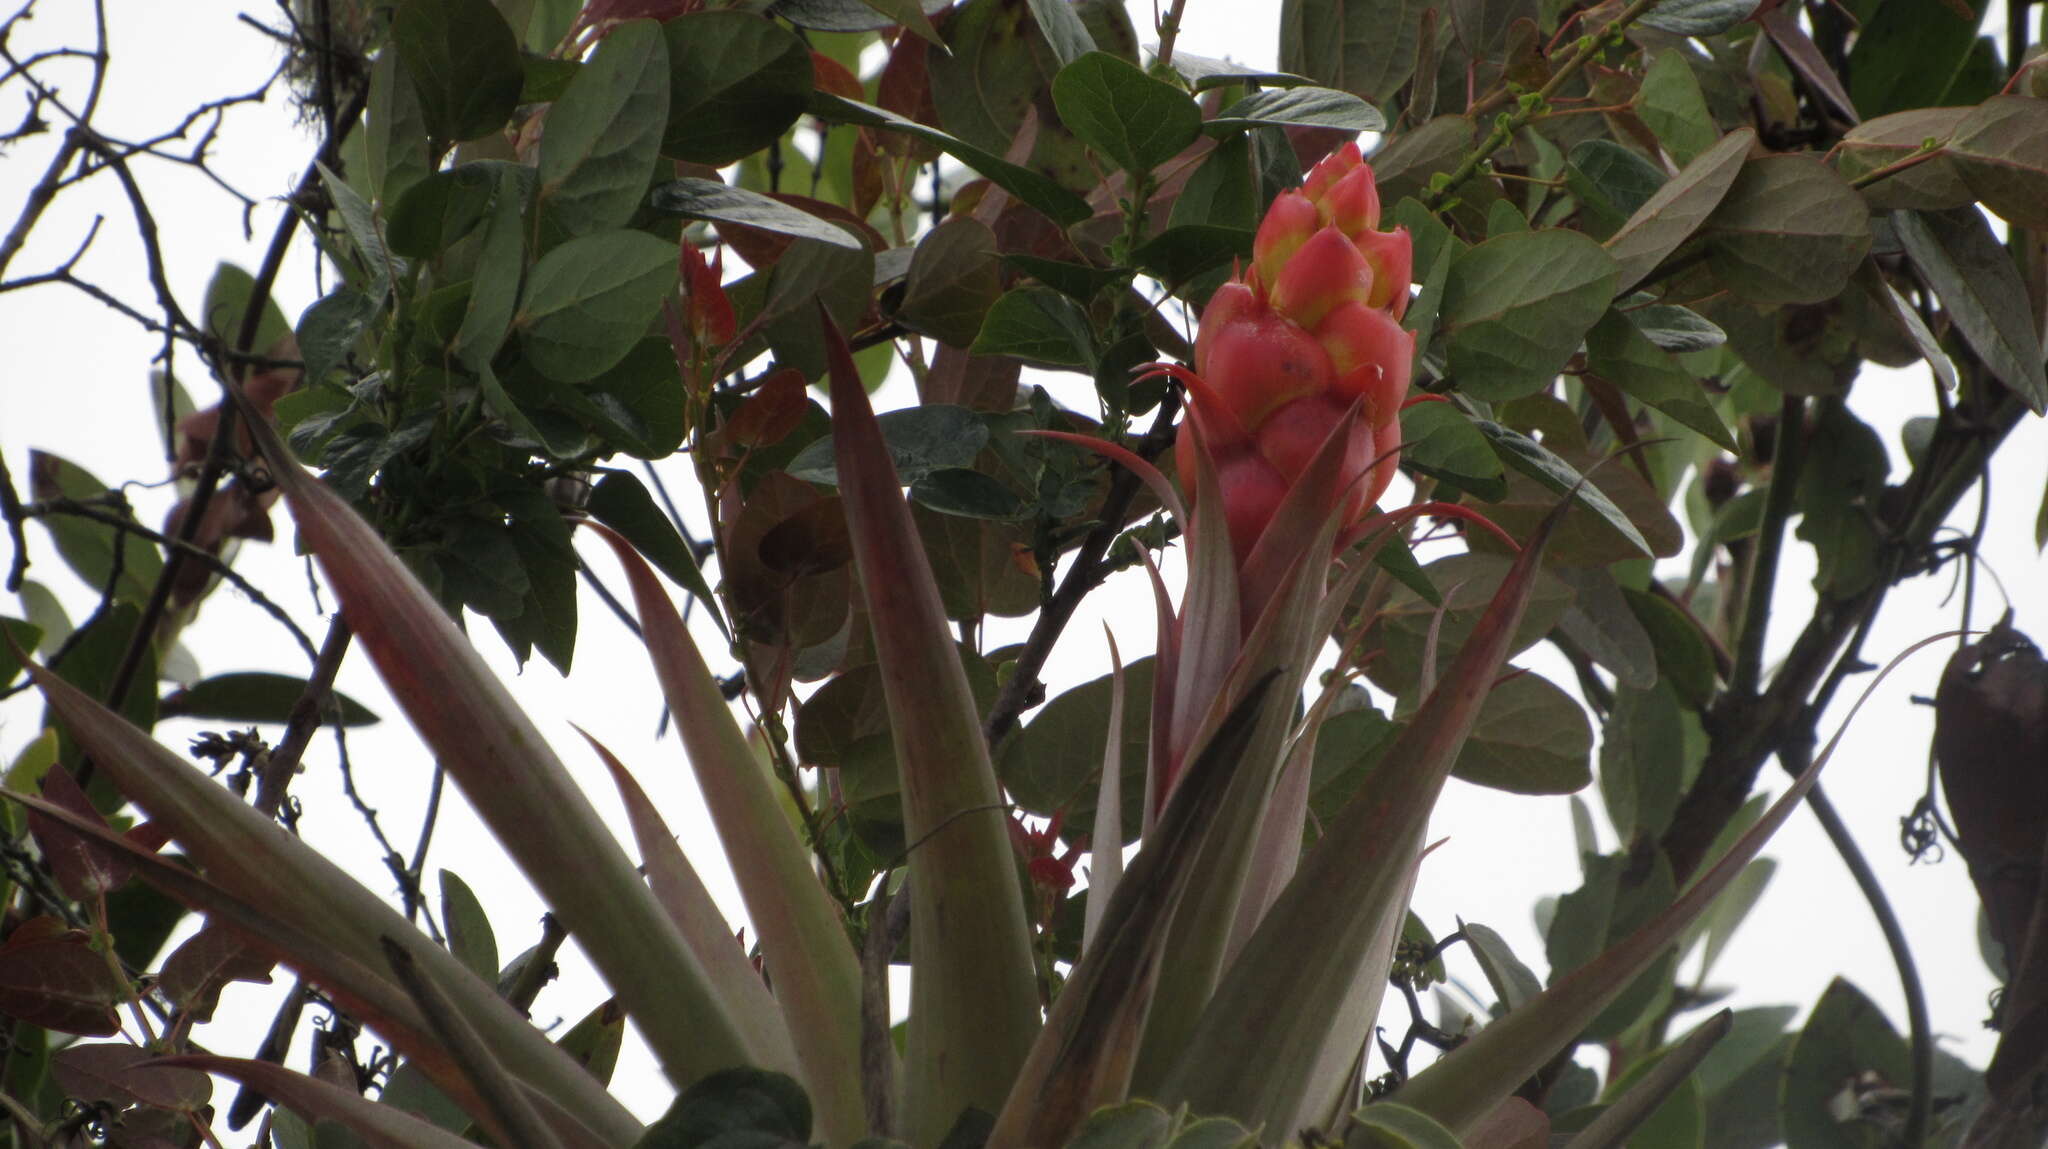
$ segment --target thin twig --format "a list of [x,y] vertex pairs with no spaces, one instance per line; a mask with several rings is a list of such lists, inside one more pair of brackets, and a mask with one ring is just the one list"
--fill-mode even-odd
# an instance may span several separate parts
[[258,784],[256,808],[265,815],[274,816],[280,807],[291,778],[295,773],[313,734],[320,725],[331,701],[333,684],[352,637],[352,632],[345,620],[337,614],[330,622],[328,631],[314,659],[314,671],[289,713],[284,734],[268,757]]

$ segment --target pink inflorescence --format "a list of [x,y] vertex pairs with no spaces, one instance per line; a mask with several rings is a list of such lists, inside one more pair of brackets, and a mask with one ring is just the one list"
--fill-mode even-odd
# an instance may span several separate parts
[[1300,190],[1285,192],[1272,203],[1255,237],[1253,265],[1215,292],[1201,316],[1189,399],[1193,416],[1182,426],[1176,455],[1184,486],[1193,493],[1196,462],[1191,438],[1197,425],[1217,469],[1230,535],[1240,562],[1249,554],[1288,492],[1350,408],[1362,399],[1362,412],[1344,452],[1344,523],[1360,519],[1388,487],[1396,470],[1400,440],[1398,412],[1409,386],[1415,337],[1398,325],[1408,303],[1413,249],[1406,228],[1380,231],[1380,202],[1374,176],[1355,144],[1348,144],[1313,167]]

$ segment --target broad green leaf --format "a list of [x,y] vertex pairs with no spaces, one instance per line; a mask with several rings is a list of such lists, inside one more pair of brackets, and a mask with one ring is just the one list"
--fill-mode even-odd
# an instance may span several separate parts
[[411,185],[436,170],[428,152],[427,130],[418,95],[408,74],[401,71],[397,52],[379,52],[371,65],[364,133],[368,185],[374,197],[389,210]]
[[517,309],[525,263],[524,182],[507,166],[498,169],[486,226],[479,244],[475,273],[462,322],[452,343],[456,356],[475,370],[488,365],[502,347]]
[[[621,537],[600,531],[625,569],[643,630],[642,635],[710,814],[730,857],[749,916],[768,954],[803,956],[780,965],[775,984],[798,1060],[832,1139],[855,1139],[866,1126],[860,1095],[859,968],[835,907],[812,869],[811,856],[784,812],[780,790],[759,762],[682,619],[648,567]],[[635,811],[643,852],[651,848],[652,827],[643,823],[651,811]],[[692,917],[692,930],[708,928]]]
[[616,1002],[607,1000],[595,1007],[560,1039],[559,1045],[602,1084],[609,1084],[623,1043],[626,1015]]
[[1592,733],[1581,705],[1550,681],[1534,674],[1522,674],[1497,684],[1488,694],[1476,722],[1452,770],[1453,776],[1474,784],[1518,794],[1553,795],[1577,792],[1592,781],[1591,761]]
[[1608,139],[1598,138],[1579,142],[1570,151],[1564,176],[1567,186],[1579,202],[1590,235],[1605,239],[1640,210],[1667,182],[1667,173],[1637,152]]
[[[238,342],[254,288],[254,277],[239,266],[223,261],[217,265],[206,289],[200,322],[209,333],[233,346]],[[246,349],[260,352],[291,332],[291,326],[273,298],[263,301],[255,335]]]
[[502,129],[517,106],[523,80],[516,36],[491,0],[401,0],[390,31],[401,63],[411,82],[428,134],[443,143],[477,138]]
[[1701,153],[1646,200],[1604,244],[1621,268],[1617,291],[1626,293],[1644,280],[1706,222],[1733,185],[1755,140],[1754,132],[1746,128],[1735,130]]
[[1461,1142],[1454,1134],[1429,1116],[1395,1101],[1381,1101],[1367,1106],[1352,1115],[1351,1124],[1343,1142],[1343,1149],[1461,1149]]
[[514,323],[535,367],[550,378],[569,383],[591,380],[622,360],[644,334],[665,299],[671,298],[677,274],[675,245],[638,231],[608,231],[572,239],[549,251],[534,265]]
[[1501,401],[1536,392],[1551,383],[1605,309],[1615,292],[1618,270],[1614,260],[1597,243],[1579,233],[1555,229],[1503,235],[1470,248],[1453,259],[1441,309],[1449,375],[1461,391],[1489,401]]
[[1661,411],[1732,453],[1740,451],[1734,438],[1705,393],[1701,382],[1672,357],[1657,346],[1620,312],[1610,310],[1587,336],[1587,371],[1608,380],[1637,401]]
[[724,631],[725,622],[692,549],[637,477],[625,471],[610,471],[593,486],[585,508],[593,518],[618,532],[670,579],[693,595]]
[[936,226],[916,244],[897,314],[903,325],[958,348],[973,344],[986,315],[1003,290],[995,233],[976,219],[956,216]]
[[922,0],[863,0],[868,7],[886,16],[891,23],[900,25],[928,43],[943,48],[943,41],[926,12]]
[[[163,698],[158,716],[203,718],[239,723],[285,723],[308,685],[302,678],[266,672],[237,672],[213,676]],[[344,694],[334,691],[331,696],[341,725],[352,727],[379,723],[379,716]]]
[[[1394,591],[1376,620],[1370,642],[1387,652],[1366,667],[1370,680],[1393,693],[1410,696],[1421,683],[1424,656],[1434,631],[1438,668],[1447,667],[1478,624],[1488,603],[1509,572],[1510,562],[1497,554],[1469,553],[1439,558],[1422,568],[1432,584],[1443,589],[1443,605],[1433,604],[1406,587]],[[1570,603],[1571,589],[1548,572],[1533,577],[1521,625],[1506,647],[1509,656],[1529,647],[1549,631]]]
[[320,380],[343,364],[364,332],[381,311],[381,302],[350,286],[343,286],[308,307],[301,316],[296,333],[305,379]]
[[1681,710],[1674,690],[1662,685],[1649,688],[1624,688],[1617,691],[1607,722],[1600,755],[1600,787],[1604,805],[1618,835],[1625,841],[1658,836],[1666,829],[1682,795],[1685,770],[1685,734]]
[[1249,140],[1242,135],[1221,140],[1195,170],[1174,200],[1168,219],[1168,228],[1197,224],[1251,231],[1257,227],[1261,207],[1252,173]]
[[1657,52],[1645,73],[1636,101],[1636,112],[1675,161],[1684,166],[1714,145],[1719,133],[1686,53],[1682,51]]
[[1028,517],[1025,501],[1000,481],[984,473],[968,468],[939,468],[931,471],[911,484],[909,496],[916,504],[943,514],[976,519],[1005,520]]
[[[902,21],[886,14],[864,0],[775,0],[766,7],[769,12],[798,27],[826,32],[869,32],[881,30]],[[935,15],[947,7],[951,0],[920,0],[921,9],[926,16]]]
[[890,111],[820,91],[812,93],[806,110],[828,123],[854,124],[879,130],[900,132],[929,142],[1064,227],[1087,219],[1094,213],[1087,201],[1043,174],[1005,160],[993,152]]
[[1112,1107],[1106,1107],[1089,1114],[1065,1143],[1065,1149],[1164,1149],[1173,1134],[1174,1116],[1158,1106],[1144,1100],[1134,1100]]
[[1231,131],[1271,126],[1326,128],[1352,132],[1377,132],[1385,129],[1385,119],[1373,106],[1351,93],[1335,89],[1311,86],[1279,88],[1255,92],[1238,100],[1204,123],[1203,130],[1218,135]]
[[[1917,154],[1931,141],[1938,147],[1948,144],[1962,122],[1977,110],[1965,107],[1915,108],[1867,120],[1848,131],[1834,153],[1841,175],[1853,182]],[[1859,192],[1874,210],[1942,210],[1964,207],[1976,201],[1977,193],[1966,183],[1954,157],[1945,151],[1941,154],[1859,186]]]
[[1708,266],[1722,283],[1739,297],[1758,304],[1812,303],[1839,295],[1872,243],[1867,206],[1839,175],[1809,154],[1779,154],[1748,161],[1702,230],[1708,241]]
[[474,162],[430,174],[412,184],[387,210],[386,239],[392,251],[408,258],[429,259],[474,230],[484,219],[498,185],[498,163]]
[[[1096,827],[1094,783],[1108,736],[1113,686],[1112,676],[1104,675],[1055,696],[1003,745],[998,767],[1004,787],[1023,809],[1046,817],[1058,809],[1067,811],[1066,823],[1100,841],[1107,836],[1105,828]],[[1145,657],[1123,667],[1125,701],[1119,746],[1120,762],[1134,764],[1123,776],[1123,823],[1114,835],[1122,842],[1134,841],[1141,823],[1144,771],[1137,766],[1148,760],[1155,660]]]
[[1699,976],[1703,982],[1718,958],[1764,892],[1776,870],[1777,862],[1771,858],[1759,858],[1742,871],[1705,917],[1707,929]]
[[[880,432],[898,479],[911,484],[939,469],[970,467],[990,438],[987,424],[975,413],[961,407],[943,404],[924,404],[886,413],[878,418]],[[788,474],[802,481],[840,486],[835,433],[811,442],[784,466]]]
[[1424,402],[1408,407],[1399,414],[1402,432],[1402,460],[1404,465],[1470,493],[1483,501],[1494,501],[1506,495],[1506,484],[1504,467],[1485,437],[1473,425],[1473,420],[1452,403]]
[[848,230],[768,196],[712,180],[689,177],[656,186],[649,201],[654,210],[689,218],[744,225],[802,239],[815,240],[851,249],[864,249],[860,239]]
[[[48,513],[38,519],[51,536],[60,557],[95,593],[107,590],[110,580],[115,598],[141,607],[148,599],[162,571],[163,561],[158,547],[139,536],[102,523],[63,513]],[[105,514],[131,519],[124,507],[107,503],[112,491],[89,472],[63,458],[41,450],[29,452],[28,495],[38,501],[67,499],[94,506]],[[117,553],[120,561],[120,577],[113,580]]]
[[1518,959],[1496,931],[1480,923],[1461,921],[1460,927],[1498,1001],[1506,1011],[1511,1011],[1541,992],[1542,983],[1529,968]]
[[455,872],[444,868],[440,872],[442,918],[447,930],[450,951],[480,979],[495,980],[499,970],[497,944],[485,910],[473,891]]
[[1554,572],[1574,590],[1573,602],[1559,621],[1558,634],[1571,640],[1598,665],[1613,673],[1618,686],[1646,688],[1656,683],[1658,675],[1656,656],[1649,633],[1637,619],[1614,576],[1603,568],[1558,566]]
[[1894,212],[1891,218],[1896,233],[1915,267],[1925,276],[1958,332],[1999,380],[2022,397],[2037,414],[2048,409],[2048,373],[2044,373],[2038,330],[2026,304],[2027,294],[2015,266],[1978,211],[1968,208],[1946,213]]
[[1677,36],[1694,37],[1717,35],[1728,31],[1751,15],[1758,6],[1758,0],[1661,0],[1639,19],[1642,24]]
[[[1953,391],[1959,386],[1959,378],[1954,364],[1916,308],[1888,282],[1874,276],[1874,285],[1901,326],[1944,390]],[[1911,461],[1917,466],[1920,458],[1914,457]],[[1926,425],[1929,435],[1933,429],[1931,425]]]
[[1955,5],[1939,0],[1890,0],[1867,11],[1847,58],[1848,93],[1859,113],[1869,117],[1934,106],[1976,103],[1992,92],[1969,92],[1969,74],[1983,7],[1972,3],[1973,16],[1965,18]]
[[11,685],[22,670],[22,663],[15,651],[33,652],[37,650],[44,636],[44,631],[31,622],[18,619],[0,618],[0,630],[4,630],[6,641],[0,643],[0,686]]
[[1177,49],[1170,62],[1173,70],[1189,82],[1191,89],[1198,93],[1216,87],[1234,86],[1253,83],[1266,88],[1280,88],[1311,85],[1315,82],[1308,77],[1289,73],[1257,70],[1239,62],[1194,54]]
[[[869,307],[876,276],[876,258],[863,247],[843,246],[801,238],[792,244],[771,270],[768,295],[757,318],[762,324],[769,347],[780,364],[798,369],[808,378],[818,378],[826,368],[826,359],[812,329],[816,308],[822,304],[836,321],[850,327],[859,322]],[[886,345],[880,347],[885,361],[892,354]],[[867,379],[871,387],[879,380]]]
[[1881,575],[1877,560],[1880,540],[1868,509],[1882,494],[1890,469],[1889,455],[1879,434],[1842,405],[1829,404],[1808,431],[1806,453],[1799,476],[1796,504],[1802,516],[1796,534],[1813,545],[1816,555],[1815,589],[1846,595],[1858,593]]
[[1278,64],[1283,71],[1307,76],[1326,86],[1353,93],[1377,105],[1386,105],[1414,73],[1421,15],[1429,5],[1423,0],[1283,0],[1280,9]]
[[1630,298],[1624,312],[1630,322],[1656,346],[1668,352],[1677,353],[1705,350],[1724,345],[1728,341],[1725,331],[1696,312],[1682,306],[1642,302],[1648,295],[1640,294]]
[[1253,252],[1254,231],[1247,229],[1198,224],[1186,224],[1167,228],[1138,247],[1131,255],[1131,261],[1172,289],[1178,289],[1204,275],[1248,260]]
[[725,1069],[691,1085],[677,1097],[666,1114],[650,1128],[637,1149],[695,1149],[720,1145],[751,1146],[755,1149],[793,1149],[808,1142],[812,1129],[812,1107],[800,1084],[783,1075],[747,1066]]
[[538,160],[538,204],[568,235],[580,235],[622,226],[630,220],[646,192],[657,159],[670,102],[669,57],[661,29],[651,21],[633,20],[611,27],[596,52],[582,66],[563,94],[549,108]]
[[1715,690],[1716,672],[1711,650],[1697,628],[1676,604],[1660,596],[1624,588],[1623,593],[1636,616],[1650,636],[1656,653],[1660,680],[1667,682],[1688,705],[1696,709],[1706,707]]
[[907,1129],[914,1144],[934,1143],[968,1105],[995,1111],[1004,1104],[1038,1027],[1038,1000],[1026,918],[1000,796],[976,706],[887,449],[842,335],[827,321],[824,333],[830,367],[835,453],[848,524],[887,693],[902,784],[905,833],[916,845],[909,857],[913,920],[922,923],[910,940],[914,969],[906,1065]]
[[[306,545],[318,558],[365,651],[415,726],[481,817],[558,914],[633,1015],[673,1080],[692,1081],[719,1066],[760,1063],[675,930],[569,773],[441,606],[370,526],[333,492],[290,462],[273,431],[261,422],[251,427],[292,510]],[[575,239],[556,252],[591,241]]]
[[1187,93],[1106,52],[1089,52],[1061,68],[1051,85],[1053,98],[1063,124],[1086,144],[1127,171],[1141,175],[1178,154],[1198,137],[1203,126],[1201,114]]
[[1877,1080],[1902,1084],[1912,1081],[1909,1048],[1875,1003],[1848,981],[1837,976],[1826,988],[1791,1048],[1784,1070],[1780,1114],[1787,1149],[1861,1149],[1883,1143],[1880,1129],[1859,1101],[1857,1086],[1868,1074]]
[[364,285],[368,294],[381,298],[391,284],[405,278],[406,262],[393,256],[385,241],[382,221],[373,207],[342,177],[324,164],[316,162],[323,185],[334,205],[367,279]]
[[813,82],[811,55],[802,40],[770,19],[740,11],[701,11],[677,17],[662,25],[668,49],[670,89],[661,153],[685,161],[714,165],[730,164],[778,141],[802,113]]
[[[1555,453],[1530,437],[1491,421],[1475,420],[1475,425],[1492,443],[1499,456],[1511,467],[1554,494],[1567,495],[1576,503],[1596,515],[1643,555],[1659,554],[1632,520],[1599,486],[1584,478],[1578,470]],[[1625,483],[1625,479],[1610,477],[1607,481]]]
[[1042,36],[1051,47],[1059,64],[1063,67],[1097,49],[1096,44],[1073,4],[1068,0],[1028,0],[1029,8]]
[[1800,1011],[1795,1005],[1757,1007],[1735,1010],[1731,1017],[1730,1031],[1701,1062],[1696,1070],[1703,1096],[1711,1098],[1719,1094],[1747,1072],[1777,1044],[1787,1025]]
[[1087,315],[1070,298],[1054,290],[1027,284],[1008,291],[991,306],[971,349],[975,355],[1002,355],[1050,368],[1092,370],[1098,354]]

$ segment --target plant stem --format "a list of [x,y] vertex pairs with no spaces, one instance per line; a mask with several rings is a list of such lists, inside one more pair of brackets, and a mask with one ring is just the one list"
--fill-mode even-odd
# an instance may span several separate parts
[[1524,100],[1515,110],[1498,116],[1491,132],[1452,172],[1447,182],[1425,194],[1422,202],[1432,211],[1440,209],[1455,189],[1474,176],[1485,161],[1502,147],[1574,77],[1603,50],[1603,46],[1657,4],[1660,0],[1633,0],[1624,10],[1599,30],[1581,37],[1572,54],[1537,92],[1534,100]]
[[1759,681],[1779,558],[1782,552],[1785,527],[1793,508],[1805,448],[1804,398],[1788,394],[1782,401],[1772,471],[1763,522],[1757,538],[1730,687],[1736,700],[1754,696]]
[[1155,29],[1161,38],[1155,64],[1161,68],[1170,67],[1175,44],[1180,31],[1187,0],[1172,0],[1166,13],[1158,21]]

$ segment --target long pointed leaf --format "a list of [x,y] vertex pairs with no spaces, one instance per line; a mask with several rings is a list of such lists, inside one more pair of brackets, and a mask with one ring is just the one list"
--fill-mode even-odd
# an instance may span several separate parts
[[652,890],[692,948],[720,996],[729,1003],[756,1043],[766,1048],[784,1047],[791,1062],[795,1059],[783,1015],[759,973],[755,971],[710,894],[650,799],[621,761],[592,735],[579,730],[610,772],[626,809]]
[[193,1069],[234,1079],[261,1091],[309,1121],[331,1120],[345,1127],[369,1145],[385,1149],[474,1149],[473,1143],[394,1106],[381,1104],[350,1090],[262,1061],[205,1055],[187,1055],[156,1059],[147,1064],[157,1067]]
[[1857,713],[1892,669],[1922,648],[1956,635],[1949,631],[1919,641],[1894,658],[1867,687],[1830,741],[1793,783],[1725,853],[1666,908],[1627,937],[1475,1035],[1470,1041],[1412,1078],[1401,1090],[1401,1101],[1430,1114],[1458,1132],[1471,1128],[1587,1025],[1646,968],[1681,937],[1687,925],[1709,907],[1805,798]]
[[1038,1028],[1035,975],[1021,890],[997,784],[975,705],[937,590],[868,398],[843,336],[821,309],[830,374],[837,470],[887,699],[900,775],[912,896],[912,999],[908,1033],[907,1134],[912,1145],[936,1144],[969,1105],[993,1111],[1002,1106]]
[[1122,789],[1121,779],[1125,692],[1123,665],[1113,634],[1104,626],[1112,665],[1107,735],[1095,809],[1084,920],[1083,953],[1094,946],[1106,908],[1123,874]]
[[1618,1099],[1568,1142],[1565,1149],[1621,1149],[1630,1134],[1652,1115],[1693,1072],[1732,1027],[1733,1010],[1723,1008],[1665,1054]]
[[989,1138],[989,1149],[1063,1144],[1093,1110],[1125,1100],[1170,922],[1193,876],[1195,855],[1226,800],[1256,728],[1262,725],[1277,672],[1255,684],[1189,769],[1182,792],[1164,811],[1159,824],[1110,900],[1105,916],[1103,944],[1076,963]]
[[622,849],[543,737],[441,607],[383,540],[346,502],[297,466],[269,424],[237,397],[309,549],[317,556],[361,644],[408,717],[492,831],[602,972],[678,1087],[732,1065],[768,1063],[767,1051],[753,1049]]
[[[266,907],[276,926],[266,929],[262,921],[234,923],[256,938],[274,937],[282,958],[309,972],[334,970],[385,1013],[420,1032],[416,1012],[388,981],[366,971],[383,968],[378,937],[403,937],[415,932],[411,924],[330,861],[235,797],[200,770],[44,668],[28,666],[54,712],[126,796],[168,829],[217,886],[245,905]],[[620,1104],[446,950],[421,945],[421,963],[505,1060],[508,1069],[613,1145],[630,1145],[643,1128]],[[146,873],[169,864],[145,851],[131,851]],[[287,951],[280,946],[289,930],[297,940]],[[129,845],[123,837],[109,833],[105,841]],[[177,878],[158,875],[160,885]]]
[[[1429,815],[1507,652],[1535,581],[1543,543],[1560,517],[1554,512],[1519,556],[1450,670],[1404,729],[1367,785],[1336,817],[1228,971],[1163,1087],[1162,1099],[1286,1130],[1312,1119],[1321,1085],[1313,1076],[1329,1064],[1334,1028],[1341,1016],[1330,1005],[1351,998],[1361,975],[1359,959],[1390,933],[1403,910]],[[1232,1072],[1234,1066],[1249,1063],[1265,1067],[1259,1075]],[[1365,975],[1383,981],[1384,970]]]
[[794,1053],[828,1139],[835,1145],[848,1144],[866,1134],[866,1114],[860,1091],[859,964],[838,913],[813,870],[808,852],[784,813],[780,801],[682,619],[650,567],[624,539],[605,528],[592,527],[622,562],[640,619],[643,638],[708,810],[733,868],[750,919],[761,938]]
[[1169,776],[1170,747],[1181,636],[1181,626],[1162,576],[1148,550],[1140,546],[1138,556],[1147,573],[1153,594],[1156,618],[1156,648],[1149,740],[1141,824],[1142,834],[1149,835],[1166,797],[1166,782]]

